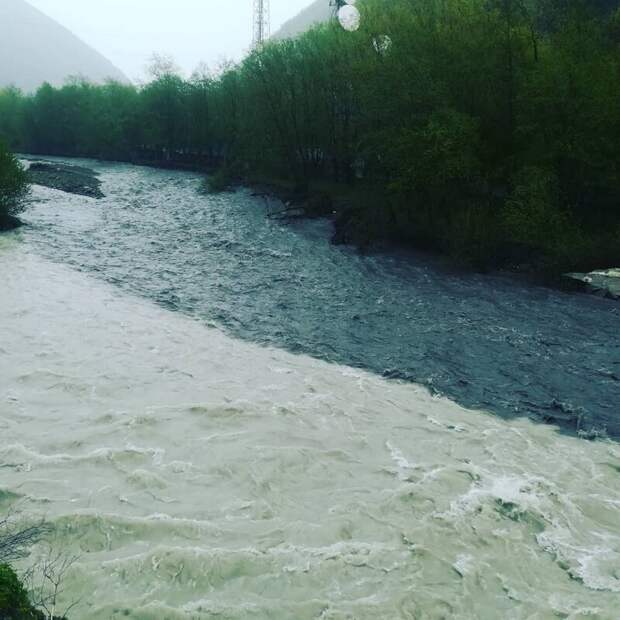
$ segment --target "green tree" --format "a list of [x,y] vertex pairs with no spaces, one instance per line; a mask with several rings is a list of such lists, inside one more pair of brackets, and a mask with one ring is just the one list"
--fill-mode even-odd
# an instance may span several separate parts
[[14,217],[23,210],[23,202],[28,190],[28,185],[25,171],[15,156],[0,142],[0,226],[5,227],[14,222]]
[[0,616],[5,620],[36,620],[41,618],[42,614],[33,609],[28,597],[27,593],[15,572],[6,564],[0,564]]

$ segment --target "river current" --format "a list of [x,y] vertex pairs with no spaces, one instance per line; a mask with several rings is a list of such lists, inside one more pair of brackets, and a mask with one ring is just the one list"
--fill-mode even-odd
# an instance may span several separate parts
[[220,327],[232,336],[426,385],[468,407],[483,408],[506,416],[523,415],[567,423],[572,428],[620,433],[620,303],[515,283],[514,279],[462,273],[429,263],[428,257],[393,254],[363,256],[349,248],[330,246],[328,222],[303,222],[293,227],[265,216],[282,208],[244,191],[205,198],[198,193],[202,178],[190,174],[84,161],[101,172],[106,200],[94,201],[61,194],[33,206],[28,215],[30,226],[23,234],[40,254],[111,282],[131,292]]
[[105,199],[97,201],[36,187],[23,230],[0,237],[0,511],[16,505],[28,520],[45,516],[54,527],[56,544],[80,557],[67,579],[63,603],[79,601],[72,618],[187,619],[191,618],[474,619],[615,618],[620,594],[620,449],[612,439],[587,441],[527,417],[578,417],[581,429],[617,429],[619,385],[618,305],[610,301],[522,285],[505,278],[460,274],[416,257],[395,254],[367,256],[329,245],[326,222],[285,225],[265,215],[278,208],[244,190],[217,196],[200,196],[198,175],[90,162],[101,174]]

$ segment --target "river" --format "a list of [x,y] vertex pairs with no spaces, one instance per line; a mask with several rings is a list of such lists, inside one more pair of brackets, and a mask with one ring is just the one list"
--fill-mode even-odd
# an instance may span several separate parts
[[516,283],[513,278],[460,273],[439,264],[429,264],[429,258],[395,253],[363,257],[352,249],[331,247],[327,222],[299,223],[295,228],[266,217],[266,212],[280,209],[245,191],[206,198],[197,193],[202,179],[198,175],[84,161],[101,172],[106,200],[86,203],[78,197],[54,194],[52,209],[46,202],[35,205],[28,214],[29,227],[24,234],[33,248],[51,260],[67,264],[173,309],[220,327],[232,336],[426,385],[467,407],[487,409],[504,416],[522,415],[568,423],[569,427],[620,434],[620,303]]
[[106,199],[96,201],[36,187],[24,230],[0,237],[0,433],[0,509],[18,505],[28,519],[44,515],[55,528],[56,544],[80,557],[66,581],[65,602],[79,600],[71,618],[290,618],[369,619],[416,618],[614,618],[620,591],[620,448],[611,438],[588,441],[529,418],[578,418],[582,430],[618,429],[619,371],[618,305],[611,301],[528,286],[504,278],[463,274],[416,256],[395,253],[369,256],[329,245],[327,222],[286,225],[265,216],[274,206],[244,190],[210,197],[200,196],[198,175],[87,161],[101,173]]

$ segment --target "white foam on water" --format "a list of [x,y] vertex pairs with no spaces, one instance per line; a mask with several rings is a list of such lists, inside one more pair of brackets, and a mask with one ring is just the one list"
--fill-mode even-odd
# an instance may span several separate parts
[[392,459],[396,464],[398,468],[398,477],[402,480],[406,480],[408,476],[407,471],[415,469],[415,465],[411,463],[404,457],[402,453],[399,449],[395,447],[389,442],[386,442],[386,446],[390,452]]
[[474,561],[473,555],[465,554],[460,554],[453,565],[454,569],[463,577],[471,573],[473,569]]
[[45,516],[54,527],[56,543],[81,557],[67,579],[64,602],[80,600],[71,617],[92,619],[317,618],[369,620],[403,618],[615,618],[620,587],[620,450],[610,440],[588,442],[524,420],[503,421],[482,411],[468,411],[417,386],[383,379],[368,373],[235,340],[202,323],[126,295],[96,280],[28,253],[17,234],[0,240],[0,273],[4,274],[0,303],[0,510],[17,503],[28,520]]

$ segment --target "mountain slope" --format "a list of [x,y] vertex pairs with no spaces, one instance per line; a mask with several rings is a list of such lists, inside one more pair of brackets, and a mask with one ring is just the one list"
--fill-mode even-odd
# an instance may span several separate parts
[[46,81],[54,85],[62,85],[69,76],[82,76],[94,82],[101,82],[108,78],[126,82],[128,81],[121,71],[98,52],[84,43],[68,30],[23,0],[0,0],[0,86],[15,85],[27,91],[33,90]]
[[[330,6],[329,0],[314,0],[309,6],[294,17],[284,23],[282,27],[274,34],[272,38],[277,39],[282,39],[294,37],[306,31],[316,24],[326,22],[334,13],[334,7]],[[619,0],[587,0],[587,4],[595,11],[602,13],[608,13],[614,10],[618,9]]]
[[285,23],[273,36],[274,39],[283,39],[293,37],[304,32],[317,23],[322,23],[326,21],[333,15],[334,9],[330,5],[329,0],[316,0],[297,15]]

